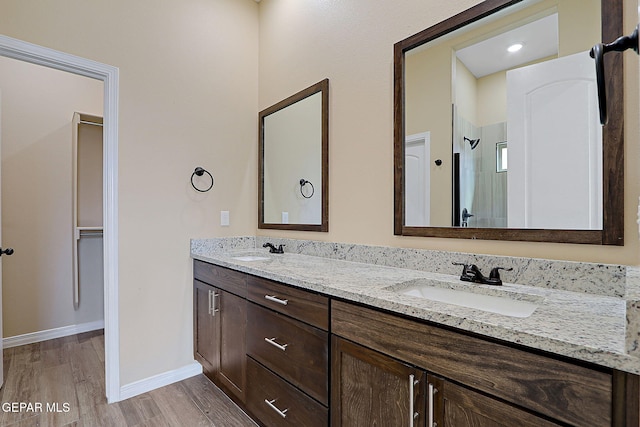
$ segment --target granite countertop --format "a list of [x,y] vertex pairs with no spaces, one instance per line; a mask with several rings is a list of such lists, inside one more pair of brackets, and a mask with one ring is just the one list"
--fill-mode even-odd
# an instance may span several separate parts
[[[463,283],[457,276],[289,253],[272,255],[265,250],[191,251],[192,258],[328,295],[425,320],[490,337],[640,375],[640,359],[625,352],[626,299],[508,283],[500,287]],[[438,287],[469,290],[475,293],[506,296],[512,299],[535,303],[537,307],[529,317],[513,317],[412,296],[402,295],[399,291],[413,284],[436,279]],[[248,261],[237,259],[244,256],[255,256],[263,259]]]

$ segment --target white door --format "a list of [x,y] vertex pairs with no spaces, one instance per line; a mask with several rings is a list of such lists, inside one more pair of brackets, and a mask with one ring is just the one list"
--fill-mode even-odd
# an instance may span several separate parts
[[405,226],[429,226],[430,218],[430,199],[429,195],[430,181],[430,132],[420,133],[406,137],[405,150]]
[[508,226],[519,228],[575,229],[602,229],[602,131],[599,121],[594,62],[586,51],[507,72],[507,134],[509,155],[508,180]]

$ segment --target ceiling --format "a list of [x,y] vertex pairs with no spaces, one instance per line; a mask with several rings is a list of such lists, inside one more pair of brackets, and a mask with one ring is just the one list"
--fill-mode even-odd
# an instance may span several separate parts
[[[526,24],[456,51],[457,57],[477,79],[506,69],[510,69],[543,58],[558,54],[558,17],[557,13]],[[524,46],[518,52],[512,53],[508,52],[507,48],[516,43],[520,43]]]

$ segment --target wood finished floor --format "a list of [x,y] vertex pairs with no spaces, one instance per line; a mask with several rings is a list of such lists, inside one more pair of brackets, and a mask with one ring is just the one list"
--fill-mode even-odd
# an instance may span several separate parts
[[[158,427],[173,426],[180,427],[213,426],[233,427],[256,426],[240,409],[205,377],[201,375],[110,405],[106,403],[104,381],[104,337],[102,331],[96,331],[3,350],[5,384],[0,391],[0,426],[23,427],[100,427],[104,426],[125,427]],[[35,411],[37,402],[42,404],[42,411],[14,412],[6,406],[13,402],[32,403]],[[57,405],[58,411],[47,411],[46,403]]]

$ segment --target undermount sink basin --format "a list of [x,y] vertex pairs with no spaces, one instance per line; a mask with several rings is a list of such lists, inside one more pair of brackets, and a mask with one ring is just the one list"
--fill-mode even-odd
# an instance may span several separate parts
[[238,256],[236,257],[232,257],[232,259],[240,261],[250,262],[251,261],[255,261],[266,260],[270,259],[268,257],[258,256]]
[[431,300],[470,308],[503,315],[512,317],[525,318],[531,316],[538,306],[536,303],[511,298],[507,296],[501,296],[491,295],[463,290],[421,284],[416,285],[399,290],[400,294],[423,298]]

